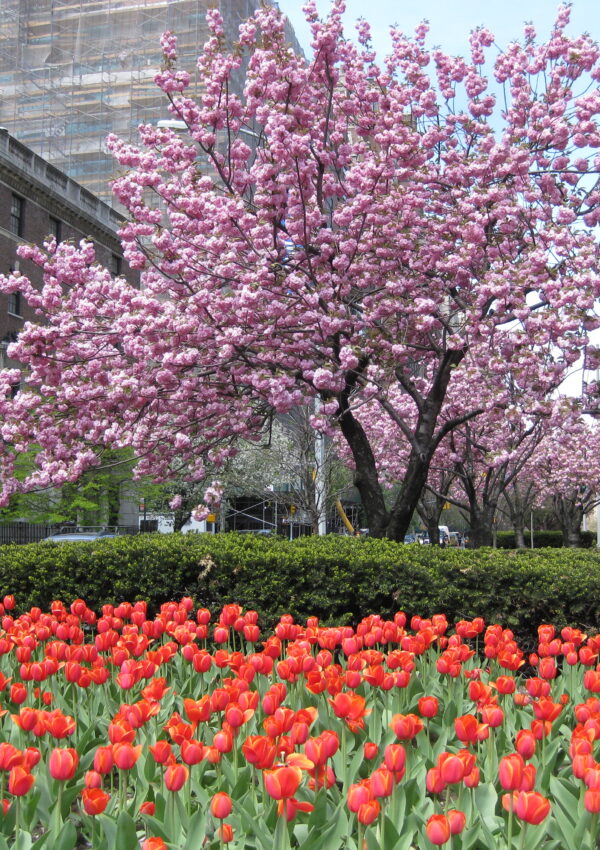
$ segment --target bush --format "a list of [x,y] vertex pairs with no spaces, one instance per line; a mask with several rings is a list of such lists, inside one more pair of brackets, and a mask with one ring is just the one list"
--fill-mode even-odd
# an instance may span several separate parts
[[67,603],[80,596],[97,611],[105,603],[145,599],[152,611],[165,601],[190,594],[198,605],[215,609],[230,601],[258,610],[263,626],[269,627],[288,611],[300,621],[316,614],[323,623],[354,623],[371,612],[390,618],[398,610],[423,616],[444,612],[450,621],[482,615],[487,622],[500,622],[521,637],[534,636],[539,623],[551,622],[559,627],[569,624],[588,629],[597,623],[600,613],[600,555],[594,551],[561,549],[527,550],[465,550],[397,544],[390,541],[333,536],[301,538],[295,541],[236,534],[209,535],[151,534],[86,543],[34,544],[0,548],[1,592],[16,594],[20,609],[36,605],[45,610],[56,597]]
[[[557,530],[540,530],[534,532],[534,548],[559,548],[563,547],[563,539],[562,532]],[[511,531],[502,531],[497,533],[497,547],[504,549],[516,549],[516,544],[515,534]],[[581,547],[587,549],[596,547],[596,533],[588,531],[581,531]],[[530,533],[526,532],[525,537],[526,547],[530,547]]]

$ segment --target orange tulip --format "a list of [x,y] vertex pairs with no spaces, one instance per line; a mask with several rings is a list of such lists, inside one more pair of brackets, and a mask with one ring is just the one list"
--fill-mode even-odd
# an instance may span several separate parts
[[105,810],[110,799],[110,795],[99,788],[85,788],[82,792],[82,802],[86,814],[94,816],[101,813]]
[[286,766],[280,766],[263,772],[265,787],[266,791],[273,799],[278,800],[293,797],[300,784],[302,777],[302,773],[300,769],[296,767]]
[[142,850],[167,850],[167,845],[161,837],[148,837],[142,844]]
[[10,769],[8,784],[8,791],[15,796],[23,796],[29,791],[35,782],[35,777],[22,766],[17,765]]

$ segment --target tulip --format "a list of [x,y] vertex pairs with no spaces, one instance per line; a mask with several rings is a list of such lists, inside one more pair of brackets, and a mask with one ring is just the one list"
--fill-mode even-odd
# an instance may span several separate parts
[[160,740],[148,747],[153,757],[154,761],[158,764],[165,765],[173,758],[173,753],[171,743],[164,740]]
[[385,748],[384,755],[384,759],[386,767],[395,774],[396,781],[399,781],[405,770],[406,760],[406,751],[402,744],[390,744]]
[[379,752],[379,748],[377,744],[370,741],[364,742],[363,751],[365,760],[370,760],[375,759]]
[[94,770],[101,774],[108,774],[112,769],[114,764],[113,753],[113,748],[110,746],[102,746],[98,747],[94,756]]
[[94,770],[90,770],[85,773],[84,780],[85,787],[90,789],[95,788],[102,788],[102,775],[98,772]]
[[189,740],[186,739],[181,742],[180,748],[182,761],[188,765],[192,765],[200,763],[205,758],[205,748],[203,744],[195,739]]
[[176,792],[180,790],[188,779],[189,777],[189,770],[187,766],[177,763],[169,765],[166,769],[164,778],[166,786],[169,791]]
[[281,766],[263,772],[265,787],[266,791],[273,799],[278,800],[293,797],[300,784],[302,777],[302,773],[300,769],[296,767]]
[[22,766],[16,765],[10,769],[8,784],[8,789],[11,794],[15,796],[23,796],[29,791],[35,782],[35,777]]
[[79,761],[79,757],[77,751],[73,748],[69,748],[63,749],[59,748],[55,748],[50,755],[48,766],[49,772],[53,779],[61,781],[67,781],[74,777]]
[[437,715],[439,708],[439,704],[437,698],[432,696],[423,696],[418,701],[418,708],[419,714],[423,717],[430,719]]
[[540,823],[546,818],[550,811],[550,801],[538,792],[532,791],[528,792],[524,791],[519,791],[514,802],[514,811],[516,816],[528,823],[536,825]]
[[447,842],[451,836],[451,831],[450,822],[447,816],[442,814],[431,815],[426,824],[426,833],[429,840],[436,845],[441,845]]
[[586,789],[584,796],[584,805],[587,811],[595,814],[600,812],[600,790],[596,789]]
[[519,790],[523,778],[524,760],[518,753],[514,753],[504,757],[500,761],[498,770],[500,783],[503,789],[510,791]]
[[11,770],[15,766],[21,764],[23,760],[23,753],[13,745],[4,741],[0,745],[0,770],[7,771]]
[[112,748],[114,763],[117,768],[121,770],[130,770],[136,763],[142,751],[142,745],[135,746],[129,743],[125,742],[113,744]]
[[217,792],[212,798],[210,806],[211,815],[219,820],[223,820],[230,815],[233,809],[232,801],[229,795],[225,792]]
[[517,734],[515,740],[515,748],[524,760],[529,760],[535,753],[537,744],[536,737],[530,729],[522,729]]
[[139,810],[140,814],[144,814],[154,816],[156,809],[156,804],[152,801],[146,801],[142,803]]
[[394,776],[392,772],[385,767],[380,767],[372,773],[370,779],[371,789],[374,797],[378,798],[391,796],[394,788]]
[[357,814],[357,818],[360,824],[369,825],[377,818],[381,810],[380,804],[377,800],[373,799],[362,804],[358,810]]
[[459,834],[464,828],[466,824],[466,817],[463,812],[455,809],[452,809],[447,812],[451,835]]
[[142,844],[142,850],[167,850],[167,845],[161,837],[148,837]]
[[100,814],[105,810],[110,799],[110,795],[99,788],[84,788],[81,795],[83,807],[86,813],[93,816]]
[[363,780],[359,783],[350,785],[347,792],[347,804],[350,811],[357,812],[363,804],[369,801],[373,798],[371,787],[368,780]]
[[231,842],[233,839],[234,832],[231,824],[225,823],[219,825],[218,834],[220,841],[224,844]]

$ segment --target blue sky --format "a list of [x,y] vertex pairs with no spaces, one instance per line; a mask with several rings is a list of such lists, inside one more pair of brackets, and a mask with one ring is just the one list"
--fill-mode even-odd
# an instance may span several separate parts
[[[397,24],[408,35],[423,18],[430,22],[429,45],[436,46],[453,55],[465,55],[468,49],[468,33],[476,26],[485,25],[495,34],[497,43],[502,46],[522,35],[523,22],[532,22],[536,27],[540,38],[548,36],[559,0],[467,0],[405,0],[398,2],[386,0],[347,0],[347,33],[352,34],[354,22],[360,17],[366,18],[372,26],[373,38],[378,54],[385,54],[389,45],[388,32],[390,24]],[[574,0],[572,8],[570,32],[574,35],[587,30],[596,40],[600,40],[600,0]],[[279,7],[288,16],[305,51],[310,53],[310,34],[302,13],[303,0],[279,0]],[[324,14],[329,7],[329,0],[317,0],[320,11]]]

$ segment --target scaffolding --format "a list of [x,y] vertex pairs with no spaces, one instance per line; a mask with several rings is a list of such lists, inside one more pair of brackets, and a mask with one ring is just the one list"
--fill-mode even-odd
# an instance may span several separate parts
[[[22,142],[109,204],[113,202],[109,184],[118,174],[117,166],[105,148],[105,138],[110,132],[135,143],[138,125],[168,118],[167,100],[153,81],[162,61],[160,35],[167,29],[177,34],[180,66],[192,75],[190,94],[199,96],[202,84],[195,61],[208,35],[205,17],[207,9],[218,5],[223,15],[226,38],[232,44],[236,41],[239,24],[254,12],[261,0],[3,0],[0,22],[0,123]],[[300,49],[291,29],[287,34],[296,49]]]

